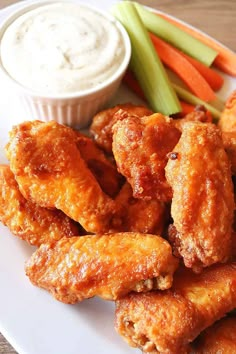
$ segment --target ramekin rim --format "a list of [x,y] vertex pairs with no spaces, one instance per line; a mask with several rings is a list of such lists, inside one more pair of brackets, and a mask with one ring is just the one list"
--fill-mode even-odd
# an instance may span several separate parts
[[127,32],[122,23],[117,20],[114,16],[106,11],[98,8],[94,6],[78,0],[42,0],[38,1],[34,0],[35,1],[24,1],[21,6],[14,10],[4,19],[0,25],[0,43],[3,36],[8,26],[16,20],[20,16],[27,12],[45,4],[61,3],[62,2],[68,3],[69,2],[78,4],[87,7],[100,14],[111,22],[114,23],[121,33],[123,40],[125,48],[125,54],[123,59],[117,70],[107,79],[102,83],[93,88],[84,90],[66,93],[56,94],[46,94],[41,91],[43,90],[35,90],[27,87],[23,85],[13,78],[7,71],[2,64],[1,55],[0,51],[0,71],[4,76],[15,88],[19,90],[23,93],[27,94],[32,97],[55,100],[80,99],[87,97],[93,96],[101,92],[106,89],[120,78],[123,74],[127,68],[131,57],[131,44],[129,36]]

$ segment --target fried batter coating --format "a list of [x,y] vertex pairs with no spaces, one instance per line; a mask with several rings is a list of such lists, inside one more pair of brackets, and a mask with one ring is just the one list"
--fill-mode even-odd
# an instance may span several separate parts
[[58,240],[65,236],[69,237],[72,236],[79,235],[79,230],[75,222],[70,219],[59,210],[51,210],[41,207],[30,201],[27,201],[20,192],[16,180],[8,165],[0,165],[0,221],[9,228],[12,233],[32,245],[38,246],[43,243]]
[[120,222],[117,204],[108,196],[104,193],[93,175],[82,158],[77,145],[77,134],[70,128],[53,121],[46,123],[38,121],[31,121],[22,123],[14,127],[10,133],[10,140],[6,148],[7,156],[10,162],[10,167],[14,174],[22,193],[27,200],[31,200],[43,207],[60,209],[67,215],[74,220],[80,223],[87,232],[107,232]]
[[219,120],[218,125],[223,132],[236,132],[236,90],[232,92],[232,93],[229,97],[226,102],[225,107],[223,111]]
[[77,141],[77,145],[79,149],[81,156],[85,161],[88,167],[92,172],[96,178],[103,191],[112,198],[116,196],[120,190],[121,186],[123,182],[123,176],[119,174],[115,165],[107,158],[102,150],[98,148],[95,142],[90,138],[78,132],[77,133],[78,138]]
[[203,332],[192,346],[191,354],[231,354],[236,353],[236,317],[227,317],[217,322],[212,326],[207,329]]
[[186,122],[193,121],[205,123],[212,123],[212,118],[210,118],[206,111],[206,109],[202,106],[196,106],[194,111],[186,115],[185,117],[177,119],[174,119],[174,123],[177,128],[182,131],[183,127],[183,126]]
[[229,97],[226,102],[225,107],[221,115],[218,125],[220,128],[222,132],[222,136],[224,144],[225,149],[229,157],[231,164],[231,169],[233,174],[235,175],[236,173],[236,90],[232,92],[232,93]]
[[50,291],[57,300],[67,303],[74,303],[97,295],[108,300],[113,300],[133,290],[138,292],[145,291],[152,289],[166,289],[172,286],[172,282],[173,274],[177,267],[178,263],[177,259],[173,257],[171,248],[167,241],[158,236],[135,233],[116,233],[118,234],[93,235],[60,239],[57,243],[45,244],[40,247],[32,256],[26,268],[26,273],[33,284]]
[[114,115],[121,109],[131,114],[141,117],[147,115],[151,115],[153,111],[144,106],[136,106],[131,103],[126,103],[122,104],[116,106],[112,108],[107,109],[100,112],[94,116],[90,129],[90,131],[99,147],[101,148],[109,154],[113,153],[112,152],[112,128],[115,123],[119,117],[119,116]]
[[122,119],[117,121],[113,127],[113,151],[119,172],[125,176],[132,187],[134,197],[144,199],[157,199],[161,201],[170,201],[172,196],[172,191],[166,180],[164,169],[168,160],[167,155],[172,150],[179,140],[180,132],[174,125],[173,120],[158,113],[140,118],[129,114],[123,111],[119,111]]
[[229,158],[231,165],[231,171],[233,175],[236,175],[236,131],[234,132],[223,132],[222,135],[223,142],[225,150]]
[[117,202],[122,204],[126,211],[126,213],[122,225],[122,230],[127,231],[145,233],[158,234],[156,235],[162,234],[166,217],[166,209],[165,204],[156,200],[143,200],[134,198],[131,186],[126,182],[120,191],[116,198]]
[[231,256],[232,230],[234,203],[233,186],[231,177],[230,164],[223,146],[221,135],[218,129],[215,125],[208,123],[186,122],[179,142],[175,147],[166,167],[166,176],[169,183],[173,189],[173,198],[171,208],[171,214],[173,218],[176,231],[171,233],[170,241],[173,245],[176,254],[179,253],[183,258],[185,265],[197,271],[214,263],[219,262],[224,262]]
[[230,264],[220,264],[204,269],[201,274],[195,274],[191,271],[185,268],[180,270],[175,274],[172,288],[163,292],[159,291],[155,291],[144,294],[136,294],[132,293],[124,297],[116,302],[116,316],[115,325],[116,329],[130,345],[142,349],[144,353],[152,353],[175,354],[186,353],[189,343],[193,341],[203,330],[211,325],[217,320],[221,318],[228,312],[235,308],[236,304],[236,263]]

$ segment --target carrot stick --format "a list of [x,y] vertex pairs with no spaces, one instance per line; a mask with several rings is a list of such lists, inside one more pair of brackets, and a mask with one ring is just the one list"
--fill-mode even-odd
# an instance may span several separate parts
[[131,90],[137,94],[137,96],[146,101],[146,99],[142,89],[139,84],[134,75],[130,70],[127,70],[123,78],[123,82],[130,88],[131,88]]
[[198,39],[209,46],[214,49],[218,52],[218,54],[213,63],[213,65],[214,65],[222,71],[230,75],[235,76],[236,76],[236,54],[232,51],[207,35],[198,31],[193,28],[186,25],[172,18],[165,14],[157,14],[157,15],[162,17],[183,30],[187,33]]
[[181,111],[181,115],[182,117],[194,111],[195,106],[194,106],[183,101],[180,101],[182,110]]
[[[182,110],[180,114],[180,117],[184,117],[188,114],[194,112],[196,110],[196,106],[194,106],[190,104],[183,101],[180,101],[181,106]],[[212,122],[213,120],[212,116],[210,112],[211,111],[206,110],[207,122]]]
[[[133,91],[138,95],[141,99],[146,100],[143,92],[141,88],[132,71],[131,70],[127,70],[123,78],[123,82]],[[185,102],[185,101],[180,100],[181,110],[181,112],[180,113],[175,115],[176,116],[181,115],[179,116],[183,117],[187,114],[192,112],[195,108],[195,105],[190,104]],[[206,113],[209,118],[209,121],[212,121],[212,116],[209,110],[207,110],[207,113]]]
[[178,75],[195,95],[204,101],[207,102],[211,101],[215,99],[215,95],[212,89],[208,83],[195,67],[190,63],[182,53],[168,43],[162,40],[154,34],[149,33],[153,44],[162,62]]
[[[145,100],[145,97],[143,92],[140,86],[133,73],[129,70],[127,70],[123,78],[123,82],[134,92],[142,99]],[[182,117],[194,111],[195,106],[190,104],[183,101],[180,101],[181,108],[181,112],[176,115]]]
[[208,83],[210,86],[214,91],[218,91],[223,85],[224,81],[223,77],[216,72],[216,71],[209,67],[208,67],[202,63],[195,59],[182,52],[180,53],[184,56],[185,56],[188,61],[195,67]]

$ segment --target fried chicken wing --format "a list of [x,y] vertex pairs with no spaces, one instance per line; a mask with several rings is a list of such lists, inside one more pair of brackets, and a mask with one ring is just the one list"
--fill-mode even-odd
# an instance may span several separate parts
[[13,174],[8,165],[0,165],[0,221],[9,228],[12,233],[32,245],[38,246],[44,243],[59,239],[65,236],[69,237],[72,236],[79,235],[79,229],[75,222],[70,219],[59,210],[51,210],[41,207],[30,201],[27,201],[20,192]]
[[236,173],[236,90],[232,92],[232,93],[227,100],[225,104],[225,107],[221,115],[218,125],[222,132],[222,136],[224,144],[225,149],[229,157],[231,164],[231,169],[233,174],[235,175]]
[[212,123],[212,119],[207,113],[206,109],[202,106],[196,106],[194,111],[186,115],[185,117],[177,119],[174,119],[174,123],[177,128],[182,131],[183,127],[183,126],[186,122],[193,121],[205,123]]
[[117,204],[108,196],[104,193],[93,175],[82,158],[77,145],[77,134],[70,128],[57,123],[53,121],[46,123],[38,121],[31,121],[22,123],[14,127],[10,133],[10,140],[6,148],[7,156],[10,162],[10,167],[14,174],[22,193],[27,200],[31,200],[43,207],[60,209],[67,215],[74,220],[80,223],[87,232],[107,232],[120,222],[119,212]]
[[126,212],[121,226],[123,231],[137,232],[144,233],[158,234],[162,234],[164,226],[166,219],[166,209],[165,204],[156,200],[145,200],[137,199],[133,197],[133,192],[131,186],[126,182],[120,191],[116,198],[117,202],[122,204]]
[[231,264],[217,265],[204,269],[201,274],[195,274],[191,271],[185,268],[176,272],[172,288],[163,292],[159,291],[154,291],[147,293],[138,294],[132,293],[124,297],[116,302],[116,316],[115,325],[116,329],[130,345],[142,349],[144,353],[152,353],[175,354],[186,353],[189,343],[193,341],[203,330],[211,325],[217,320],[221,318],[228,312],[235,308],[236,304],[236,263]]
[[236,353],[236,317],[227,317],[217,322],[212,326],[207,329],[203,332],[192,346],[191,354],[231,354]]
[[174,147],[178,141],[180,136],[180,131],[174,125],[173,120],[158,113],[140,118],[129,114],[123,111],[119,111],[122,119],[117,121],[113,127],[113,151],[119,172],[125,176],[132,187],[134,197],[144,199],[157,199],[163,201],[170,201],[172,194],[171,189],[165,178],[165,166],[167,162],[167,155]]
[[96,114],[93,119],[90,129],[90,131],[99,147],[105,151],[110,154],[112,153],[112,128],[118,118],[115,114],[121,109],[129,113],[130,114],[135,115],[140,117],[152,114],[152,111],[144,106],[136,106],[130,103],[124,103],[126,104],[121,104],[114,107],[102,111]]
[[222,135],[223,142],[225,150],[229,158],[231,165],[231,171],[233,175],[236,175],[236,131],[234,132],[223,132]]
[[73,303],[96,295],[109,300],[116,299],[132,290],[139,292],[157,288],[162,289],[169,288],[172,284],[173,274],[177,267],[178,263],[177,259],[173,257],[171,248],[167,241],[158,236],[135,233],[116,233],[118,234],[95,235],[67,238],[62,239],[57,242],[42,245],[33,255],[27,265],[26,272],[32,283],[51,292],[57,300],[67,303]]
[[119,174],[115,165],[107,158],[102,150],[98,148],[95,142],[90,138],[78,132],[77,133],[77,145],[79,149],[81,156],[85,161],[88,167],[92,172],[96,178],[96,179],[104,192],[111,197],[115,197],[118,193],[120,189],[123,182],[123,177]]
[[236,132],[236,90],[232,92],[232,93],[229,97],[226,102],[225,107],[223,111],[219,120],[218,125],[223,132]]
[[183,258],[185,265],[192,268],[196,271],[217,262],[224,262],[231,256],[232,230],[234,203],[233,186],[231,177],[230,164],[223,146],[221,135],[217,127],[211,123],[186,122],[183,128],[182,136],[170,156],[166,169],[166,177],[173,190],[173,197],[171,211],[176,232],[171,232],[170,236],[170,240],[174,247],[175,253],[179,253]]

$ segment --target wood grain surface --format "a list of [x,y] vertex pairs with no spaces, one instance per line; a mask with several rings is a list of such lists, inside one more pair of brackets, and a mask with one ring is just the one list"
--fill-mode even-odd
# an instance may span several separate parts
[[[138,2],[143,4],[160,10],[170,14],[202,30],[215,38],[236,52],[236,39],[234,25],[235,27],[236,11],[236,1],[234,0],[179,0],[139,0]],[[0,332],[0,354],[14,354],[16,353],[9,343],[4,338]],[[0,0],[0,9],[1,9],[16,2],[15,0]],[[33,352],[28,354],[34,354]]]

